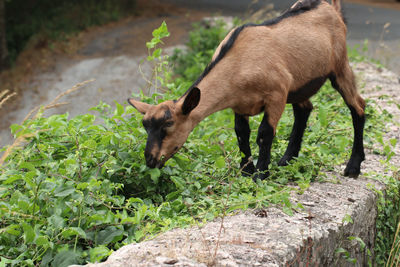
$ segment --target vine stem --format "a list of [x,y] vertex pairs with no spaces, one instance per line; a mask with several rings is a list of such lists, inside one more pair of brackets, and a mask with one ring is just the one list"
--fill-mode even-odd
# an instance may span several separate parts
[[[79,228],[81,223],[81,219],[82,205],[80,205],[79,212],[78,228]],[[76,235],[74,245],[74,252],[76,252],[76,250],[78,238],[79,235]],[[82,204],[81,202],[80,204]]]
[[79,161],[79,172],[78,174],[81,181],[82,179],[82,160],[80,154],[80,149],[79,144],[78,137],[76,134],[75,138],[77,150],[77,154]]
[[[393,242],[389,257],[387,261],[386,267],[399,266],[398,264],[400,260],[400,256],[399,254],[396,258],[397,253],[398,254],[400,246],[400,242],[397,244],[395,243],[397,243],[396,240],[398,236],[399,238],[400,226],[400,221],[399,223],[396,232]],[[396,260],[397,257],[397,262],[398,263],[394,264]],[[394,253],[394,251],[396,248],[396,253]],[[390,265],[391,260],[393,261]],[[397,249],[396,246],[396,244],[397,245]]]

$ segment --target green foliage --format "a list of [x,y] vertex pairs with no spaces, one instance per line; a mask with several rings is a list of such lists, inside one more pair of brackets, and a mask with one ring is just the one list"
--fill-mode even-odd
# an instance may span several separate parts
[[[276,163],[285,150],[293,121],[291,107],[285,111],[278,128],[272,151],[271,178],[266,181],[254,183],[251,178],[241,177],[239,167],[241,155],[234,132],[233,112],[226,110],[209,116],[196,127],[181,151],[168,161],[162,170],[146,168],[143,153],[147,136],[141,124],[141,116],[133,107],[117,104],[113,111],[109,105],[102,103],[92,109],[98,116],[87,114],[68,119],[68,114],[54,115],[47,118],[41,117],[27,121],[22,125],[12,125],[12,131],[17,136],[26,136],[27,142],[23,148],[14,149],[0,169],[0,250],[1,262],[17,265],[65,266],[69,264],[103,260],[113,251],[125,244],[141,241],[168,229],[203,222],[239,209],[260,208],[275,204],[281,206],[284,212],[290,214],[300,206],[291,204],[289,191],[296,190],[300,193],[308,187],[311,181],[324,178],[323,172],[345,162],[350,157],[352,134],[352,125],[350,113],[337,92],[328,83],[314,99],[315,109],[310,118],[299,157],[286,167],[277,167]],[[198,28],[191,34],[188,51],[174,54],[175,74],[182,75],[172,81],[161,50],[157,46],[168,33],[166,25],[162,25],[153,32],[153,39],[147,43],[150,61],[160,68],[155,76],[164,92],[142,97],[147,103],[158,103],[163,99],[177,99],[202,71],[222,37],[223,25],[206,29]],[[379,114],[368,104],[365,142],[370,146],[378,136],[382,136],[383,123],[389,114]],[[255,138],[261,115],[251,120],[253,152],[257,150]],[[196,51],[195,40],[203,40],[202,36],[208,36],[213,40],[204,40],[202,46],[203,52]],[[287,187],[288,183],[299,188]]]
[[[397,227],[400,222],[400,188],[399,171],[397,170],[395,177],[388,177],[385,183],[386,187],[385,192],[377,191],[378,199],[378,216],[376,226],[375,258],[376,266],[387,266],[384,264],[388,263],[387,267],[396,265],[389,265],[388,261],[392,246],[396,242],[395,236]],[[397,255],[398,258],[400,255]]]
[[132,12],[135,7],[135,0],[119,0],[115,1],[109,0],[103,0],[99,1],[93,0],[60,0],[56,1],[50,0],[29,1],[23,0],[13,0],[11,1],[5,1],[6,15],[6,30],[7,44],[9,51],[11,60],[14,61],[18,54],[22,51],[26,44],[32,36],[37,35],[38,43],[44,45],[48,40],[63,39],[68,35],[75,32],[83,30],[90,26],[103,24],[117,19]]
[[227,30],[225,24],[222,20],[217,20],[213,26],[206,22],[193,24],[194,30],[189,35],[189,40],[186,44],[187,50],[183,51],[179,49],[176,49],[171,59],[174,64],[174,73],[178,75],[187,81],[192,81],[196,80],[201,72],[202,72],[209,62],[217,46],[227,33]]
[[362,46],[362,47],[359,45],[354,45],[353,47],[349,48],[348,49],[348,56],[351,62],[359,62],[368,61],[369,59],[365,55],[368,50],[368,44],[369,46],[368,40],[365,40]]
[[369,47],[369,42],[366,38],[363,43],[362,46],[358,44],[348,48],[348,56],[351,62],[371,62],[375,64],[379,67],[383,67],[382,63],[378,60],[371,58],[367,56],[367,53],[370,48]]
[[[148,50],[147,62],[152,63],[152,68],[153,70],[151,79],[147,80],[148,84],[153,90],[156,94],[159,91],[160,87],[165,88],[171,89],[174,85],[173,83],[169,83],[169,80],[171,80],[171,73],[168,60],[170,56],[162,54],[162,48],[158,45],[163,44],[162,39],[170,35],[166,24],[164,20],[159,28],[155,29],[152,33],[153,39],[145,44]],[[150,94],[151,90],[148,90],[148,94]]]
[[[372,254],[368,247],[366,245],[364,241],[359,237],[349,236],[346,241],[351,242],[356,242],[358,246],[360,251],[364,251],[366,254],[368,262],[368,267],[372,267]],[[357,263],[357,259],[351,257],[351,253],[347,250],[341,247],[335,250],[335,252],[336,256],[341,257],[347,261],[348,262],[356,265]]]

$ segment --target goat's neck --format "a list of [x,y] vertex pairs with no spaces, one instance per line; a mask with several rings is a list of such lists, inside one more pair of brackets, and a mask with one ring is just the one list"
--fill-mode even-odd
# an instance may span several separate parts
[[201,92],[200,102],[196,108],[191,112],[189,116],[193,123],[193,128],[201,121],[208,116],[218,111],[231,107],[233,100],[229,95],[230,90],[229,82],[220,80],[206,79],[207,77],[199,83],[198,87]]

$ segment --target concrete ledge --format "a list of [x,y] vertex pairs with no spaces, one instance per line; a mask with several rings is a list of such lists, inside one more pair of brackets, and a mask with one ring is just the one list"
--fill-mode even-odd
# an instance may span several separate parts
[[[212,264],[218,266],[366,266],[368,261],[367,252],[361,250],[357,242],[348,241],[348,236],[355,236],[361,238],[372,252],[375,237],[376,203],[376,196],[371,187],[382,188],[380,184],[370,180],[362,179],[340,179],[337,184],[327,183],[315,183],[302,195],[293,194],[292,199],[303,204],[304,210],[300,211],[293,216],[288,216],[277,208],[270,208],[263,210],[247,211],[234,216],[229,216],[207,224],[203,228],[194,227],[187,229],[176,229],[165,233],[150,241],[125,246],[112,254],[106,262],[98,264],[92,264],[86,265],[91,267],[122,266],[208,266]],[[340,247],[344,248],[358,261],[356,265],[352,264],[335,254],[335,250]],[[346,219],[349,215],[355,223],[349,223]]]

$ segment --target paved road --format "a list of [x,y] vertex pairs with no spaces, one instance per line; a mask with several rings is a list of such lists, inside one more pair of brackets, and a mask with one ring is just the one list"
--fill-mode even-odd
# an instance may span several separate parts
[[[400,10],[384,8],[374,7],[366,5],[344,2],[345,15],[348,22],[348,41],[349,45],[362,44],[364,40],[368,39],[370,44],[368,54],[373,57],[379,60],[391,69],[400,74]],[[252,0],[165,0],[171,3],[184,6],[191,8],[211,10],[227,15],[234,15],[239,16],[245,12],[251,4]],[[276,10],[283,10],[291,6],[295,0],[259,0],[257,4],[251,6],[256,9],[272,3]],[[386,30],[384,30],[385,23],[390,23]]]

